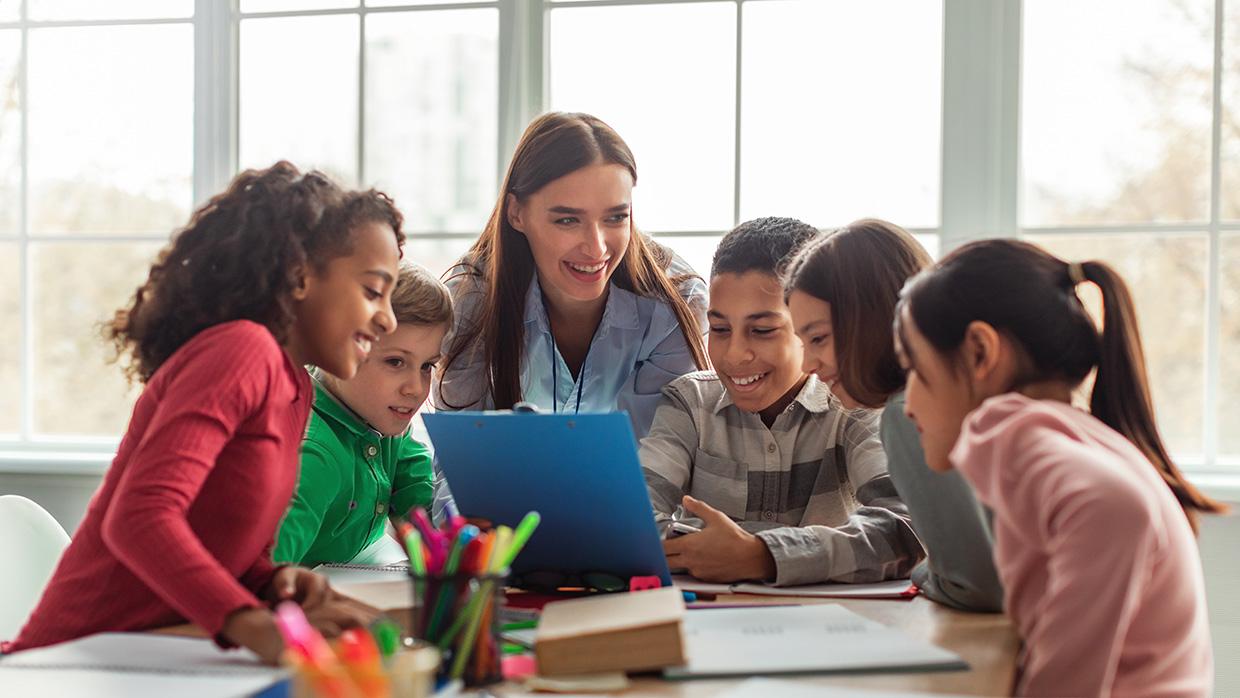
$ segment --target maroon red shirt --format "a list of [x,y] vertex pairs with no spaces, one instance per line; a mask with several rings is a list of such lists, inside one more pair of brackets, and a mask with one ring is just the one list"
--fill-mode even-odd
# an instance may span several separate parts
[[7,652],[53,644],[104,631],[134,631],[190,621],[216,637],[229,614],[241,608],[263,606],[257,595],[269,582],[276,569],[271,560],[272,541],[297,483],[299,449],[312,403],[311,381],[302,367],[294,364],[265,326],[249,321],[233,321],[205,329],[180,348],[155,372],[136,403],[128,429],[113,462],[40,601],[15,641],[2,647]]

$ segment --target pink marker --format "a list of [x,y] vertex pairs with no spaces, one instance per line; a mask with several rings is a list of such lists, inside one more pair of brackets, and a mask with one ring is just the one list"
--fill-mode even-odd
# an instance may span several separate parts
[[290,601],[284,601],[275,608],[276,623],[287,645],[295,649],[312,663],[321,665],[335,662],[335,654],[319,632],[310,625],[299,605]]

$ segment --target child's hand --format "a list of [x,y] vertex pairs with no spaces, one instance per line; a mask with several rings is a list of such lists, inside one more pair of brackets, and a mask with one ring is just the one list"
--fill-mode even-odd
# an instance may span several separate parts
[[304,568],[290,566],[281,568],[276,572],[263,595],[264,600],[273,605],[286,600],[291,600],[302,606],[303,610],[308,612],[328,601],[332,594],[328,581],[325,577]]
[[305,611],[308,622],[326,638],[338,637],[345,629],[356,627],[366,627],[376,620],[380,614],[378,610],[359,601],[337,594],[326,602],[311,610]]
[[283,638],[276,625],[274,616],[270,610],[258,608],[244,608],[229,615],[221,632],[224,637],[236,644],[252,651],[259,656],[262,661],[270,665],[277,665],[284,648]]
[[766,580],[774,578],[776,573],[774,560],[765,544],[755,536],[745,531],[723,513],[696,499],[685,495],[682,502],[685,510],[701,519],[706,525],[701,531],[666,540],[663,544],[669,567],[685,569],[697,579],[710,582],[728,582],[753,579]]

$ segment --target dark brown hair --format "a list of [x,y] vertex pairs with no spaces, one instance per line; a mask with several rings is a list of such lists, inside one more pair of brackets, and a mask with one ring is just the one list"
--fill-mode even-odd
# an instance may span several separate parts
[[132,356],[125,372],[144,384],[177,349],[203,329],[228,321],[246,319],[263,324],[282,345],[295,319],[293,294],[307,272],[322,270],[331,259],[350,253],[353,227],[370,222],[388,223],[395,232],[398,245],[403,243],[402,218],[389,197],[377,191],[347,192],[316,170],[304,174],[291,164],[282,160],[268,169],[243,171],[224,190],[202,206],[159,254],[146,280],[135,292],[129,304],[116,312],[104,333],[116,350],[117,357]]
[[809,243],[789,264],[785,280],[785,297],[796,289],[830,304],[837,364],[841,383],[848,394],[864,406],[879,407],[885,404],[890,396],[903,388],[904,376],[894,350],[892,322],[900,291],[908,279],[932,263],[930,256],[911,234],[899,226],[882,220],[861,219]]
[[[1097,367],[1090,400],[1091,414],[1133,443],[1146,456],[1175,495],[1196,531],[1196,511],[1221,513],[1227,508],[1205,496],[1186,480],[1171,459],[1156,426],[1135,308],[1125,281],[1110,265],[1096,260],[1079,263],[1077,279],[1070,264],[1029,243],[1013,240],[984,240],[965,245],[910,281],[902,293],[900,307],[906,307],[917,329],[940,354],[957,357],[969,324],[983,321],[1016,343],[1027,360],[1027,370],[1010,389],[1045,380],[1062,380],[1076,387]],[[1102,293],[1103,329],[1099,331],[1075,291],[1078,280],[1094,283]],[[916,365],[897,313],[897,330],[909,361]]]
[[[510,225],[508,218],[508,194],[522,201],[556,179],[598,162],[624,166],[637,183],[636,166],[632,153],[617,133],[604,122],[587,114],[555,112],[542,115],[528,125],[512,158],[497,202],[486,228],[468,253],[469,269],[456,274],[476,277],[486,283],[486,295],[480,306],[480,314],[473,326],[464,328],[453,338],[439,378],[441,398],[447,405],[472,403],[483,396],[456,397],[452,402],[443,393],[443,378],[463,353],[481,340],[493,406],[497,409],[508,409],[521,400],[520,368],[524,347],[524,307],[526,294],[535,274],[535,264],[526,237]],[[672,252],[634,229],[627,248],[611,280],[615,285],[638,295],[656,298],[672,307],[697,367],[704,369],[708,364],[697,321],[676,287],[687,278],[669,278],[666,272]]]

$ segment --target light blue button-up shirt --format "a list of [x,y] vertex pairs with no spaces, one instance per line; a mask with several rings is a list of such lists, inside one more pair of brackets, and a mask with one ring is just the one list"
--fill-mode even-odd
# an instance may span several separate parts
[[[522,398],[547,412],[575,411],[580,388],[580,412],[627,411],[638,440],[648,432],[664,384],[697,368],[671,306],[657,299],[640,296],[611,284],[601,322],[590,344],[588,355],[576,380],[555,346],[539,283],[533,281],[526,293],[524,351],[521,364]],[[489,390],[488,371],[480,344],[465,352],[443,376],[442,388],[436,381],[432,398],[436,410],[482,410],[494,408]],[[456,313],[455,331],[475,324],[485,291],[477,277],[461,275],[449,280]],[[700,334],[705,332],[706,285],[699,277],[682,282],[680,292],[695,314]],[[668,276],[692,274],[693,270],[682,260],[674,257]],[[460,264],[449,272],[449,277],[465,269]]]
[[[580,413],[627,411],[638,441],[649,431],[663,386],[675,378],[698,369],[671,306],[655,298],[641,296],[611,284],[603,315],[591,343],[588,354],[576,380],[555,346],[539,283],[536,276],[527,291],[524,309],[524,351],[521,364],[522,399],[547,412],[575,412],[580,389]],[[493,409],[488,370],[480,341],[465,351],[443,375],[443,382],[433,382],[432,403],[437,411]],[[452,294],[456,319],[453,334],[476,323],[486,293],[485,281],[473,273],[464,259],[449,271],[447,284]],[[680,283],[679,291],[694,313],[699,334],[706,331],[707,288],[704,281],[696,275]],[[674,255],[668,270],[669,277],[696,274],[684,260]],[[448,496],[437,468],[436,512]]]

